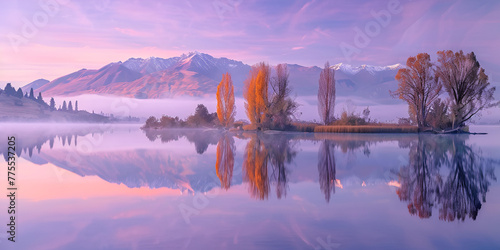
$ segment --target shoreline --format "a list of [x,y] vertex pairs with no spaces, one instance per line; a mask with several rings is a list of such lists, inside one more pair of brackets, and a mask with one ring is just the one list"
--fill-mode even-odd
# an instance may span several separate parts
[[175,127],[167,128],[169,127],[157,128],[145,128],[141,127],[140,129],[144,131],[165,131],[172,130],[170,131],[181,130],[209,130],[230,133],[260,133],[267,134],[290,133],[319,134],[401,134],[444,135],[448,134],[457,135],[486,135],[489,133],[481,132],[471,132],[465,131],[445,133],[439,133],[435,131],[418,131],[417,126],[389,126],[383,125],[379,126],[369,125],[360,125],[358,126],[318,126],[312,131],[306,131],[298,129],[282,130],[276,130],[272,129],[266,130],[258,130],[254,129],[250,130],[240,129],[228,129],[208,127]]

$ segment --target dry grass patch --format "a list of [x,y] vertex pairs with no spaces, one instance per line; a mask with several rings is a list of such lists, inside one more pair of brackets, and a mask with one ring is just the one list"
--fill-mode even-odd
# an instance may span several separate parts
[[418,128],[415,126],[388,125],[361,125],[355,126],[343,125],[345,126],[339,125],[341,126],[317,126],[314,128],[314,132],[321,133],[418,133]]

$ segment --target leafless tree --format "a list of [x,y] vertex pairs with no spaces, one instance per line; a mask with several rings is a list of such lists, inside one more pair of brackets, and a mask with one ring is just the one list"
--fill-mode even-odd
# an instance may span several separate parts
[[276,67],[276,75],[271,82],[271,86],[273,90],[274,95],[273,97],[277,99],[281,99],[284,100],[290,94],[291,90],[289,86],[289,74],[288,69],[286,64],[278,64]]
[[498,101],[495,104],[493,95],[496,87],[489,87],[490,84],[483,68],[482,69],[473,52],[466,54],[462,51],[454,53],[451,50],[438,52],[438,61],[437,74],[445,90],[449,94],[452,116],[453,128],[459,128],[465,125],[465,123],[480,111],[484,109],[498,105]]
[[291,91],[291,87],[289,85],[289,73],[286,64],[278,64],[276,67],[276,76],[272,80],[270,84],[273,92],[273,94],[269,109],[270,111],[272,126],[274,128],[283,129],[290,124],[298,105],[290,96]]
[[329,124],[333,122],[334,118],[335,94],[336,94],[335,85],[335,71],[330,68],[329,62],[326,62],[323,70],[320,74],[318,94],[318,110],[320,117],[325,124]]

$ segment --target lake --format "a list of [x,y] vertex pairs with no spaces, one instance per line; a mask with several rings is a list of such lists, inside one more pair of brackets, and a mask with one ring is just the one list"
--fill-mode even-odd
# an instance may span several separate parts
[[500,186],[497,179],[500,162],[500,126],[472,126],[471,131],[489,133],[482,135],[351,134],[324,134],[269,132],[228,133],[216,130],[184,129],[141,131],[138,125],[90,125],[2,124],[0,146],[1,186],[7,195],[7,136],[16,136],[17,168],[16,243],[7,241],[8,206],[9,201],[5,195],[0,198],[1,249],[360,249],[500,249]]

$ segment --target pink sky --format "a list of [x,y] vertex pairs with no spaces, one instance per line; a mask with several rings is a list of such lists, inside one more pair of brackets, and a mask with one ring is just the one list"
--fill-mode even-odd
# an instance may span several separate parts
[[[496,73],[500,51],[497,47],[500,41],[500,3],[496,1],[433,1],[429,0],[413,1],[408,0],[356,1],[284,1],[230,0],[200,1],[191,0],[175,1],[56,0],[30,1],[11,0],[3,3],[0,9],[0,87],[11,81],[15,87],[21,86],[40,78],[51,80],[83,68],[97,68],[114,61],[124,61],[131,57],[148,57],[153,56],[166,58],[197,50],[218,57],[226,57],[242,61],[249,64],[264,61],[274,64],[282,62],[321,66],[328,60],[331,64],[346,62],[356,65],[364,64],[383,65],[406,62],[406,58],[420,52],[426,52],[435,58],[435,51],[446,49],[474,51],[494,83],[500,76]],[[355,45],[356,29],[362,30],[375,23],[377,14],[389,13],[390,19],[374,28],[370,40],[361,47]],[[341,51],[346,44],[358,49],[348,57]]]

